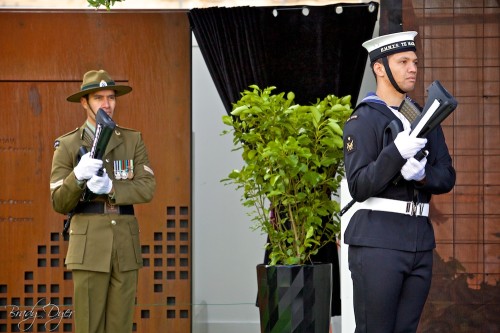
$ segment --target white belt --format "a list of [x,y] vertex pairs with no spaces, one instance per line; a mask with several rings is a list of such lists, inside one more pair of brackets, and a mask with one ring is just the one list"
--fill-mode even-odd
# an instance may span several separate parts
[[371,197],[363,202],[357,202],[357,209],[365,209],[397,213],[414,216],[424,216],[428,217],[429,213],[429,203],[417,203],[390,199],[382,198]]

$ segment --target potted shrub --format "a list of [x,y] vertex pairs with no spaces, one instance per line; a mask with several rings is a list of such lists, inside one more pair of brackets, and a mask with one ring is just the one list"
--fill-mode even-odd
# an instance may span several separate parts
[[[243,192],[241,200],[243,205],[250,208],[249,215],[254,223],[253,228],[268,235],[266,250],[269,256],[270,265],[257,265],[259,291],[258,300],[261,316],[261,327],[263,332],[319,332],[328,330],[330,317],[331,264],[321,265],[311,262],[311,258],[321,248],[330,242],[335,242],[340,232],[340,204],[337,198],[343,173],[343,151],[342,128],[352,111],[349,95],[341,98],[329,95],[311,105],[300,105],[294,102],[294,92],[273,94],[276,87],[261,88],[253,84],[241,94],[241,99],[234,104],[231,115],[223,116],[223,123],[231,128],[222,134],[233,134],[234,150],[240,150],[244,164],[239,170],[234,170],[221,182],[234,185]],[[327,298],[316,318],[308,318],[312,304],[303,304],[304,315],[297,316],[297,302],[304,301],[305,294],[311,294],[314,303],[318,303],[320,298]],[[316,270],[323,270],[327,286],[297,287],[297,281],[318,280],[320,275]],[[294,286],[296,290],[291,292],[303,297],[293,298],[286,306],[274,293],[282,294],[286,293],[282,288],[287,285]],[[280,319],[275,316],[277,310],[284,316]],[[279,281],[280,275],[285,276],[288,281]],[[315,323],[321,321],[319,317],[324,318],[323,324]],[[282,268],[288,271],[281,275]]]

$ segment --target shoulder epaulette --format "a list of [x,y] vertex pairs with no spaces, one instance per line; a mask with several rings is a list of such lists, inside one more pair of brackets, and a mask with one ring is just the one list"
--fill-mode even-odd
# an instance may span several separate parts
[[73,134],[81,128],[78,127],[73,130],[67,133],[60,136],[60,138],[62,138],[70,135]]
[[358,118],[358,117],[357,113],[356,115],[351,115],[346,121],[346,123],[352,120],[354,120]]
[[62,138],[66,137],[75,133],[79,130],[79,127],[77,127],[77,128],[67,133],[62,135],[54,141],[54,149],[56,149],[59,145]]
[[362,101],[357,105],[356,106],[351,114],[351,116],[347,119],[346,123],[352,120],[354,120],[358,118],[358,114],[356,112],[360,107],[366,105],[367,103],[363,101]]

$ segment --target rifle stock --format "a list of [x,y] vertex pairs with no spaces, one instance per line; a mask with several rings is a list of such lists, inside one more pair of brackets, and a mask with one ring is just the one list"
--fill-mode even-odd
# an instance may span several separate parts
[[[421,129],[415,135],[422,138],[427,136],[426,135],[440,124],[455,110],[458,104],[456,100],[442,85],[437,79],[428,88],[428,97],[422,112],[412,123],[412,130],[419,128]],[[436,107],[436,100],[439,105]],[[433,114],[430,115],[426,114],[429,112]],[[421,124],[422,120],[425,122]]]

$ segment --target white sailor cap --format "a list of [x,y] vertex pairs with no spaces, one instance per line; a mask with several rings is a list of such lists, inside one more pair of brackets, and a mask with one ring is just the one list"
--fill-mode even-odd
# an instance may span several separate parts
[[380,58],[382,58],[392,54],[408,51],[416,51],[414,39],[418,32],[412,31],[405,31],[381,36],[374,38],[363,43],[362,45],[369,53],[371,63]]

